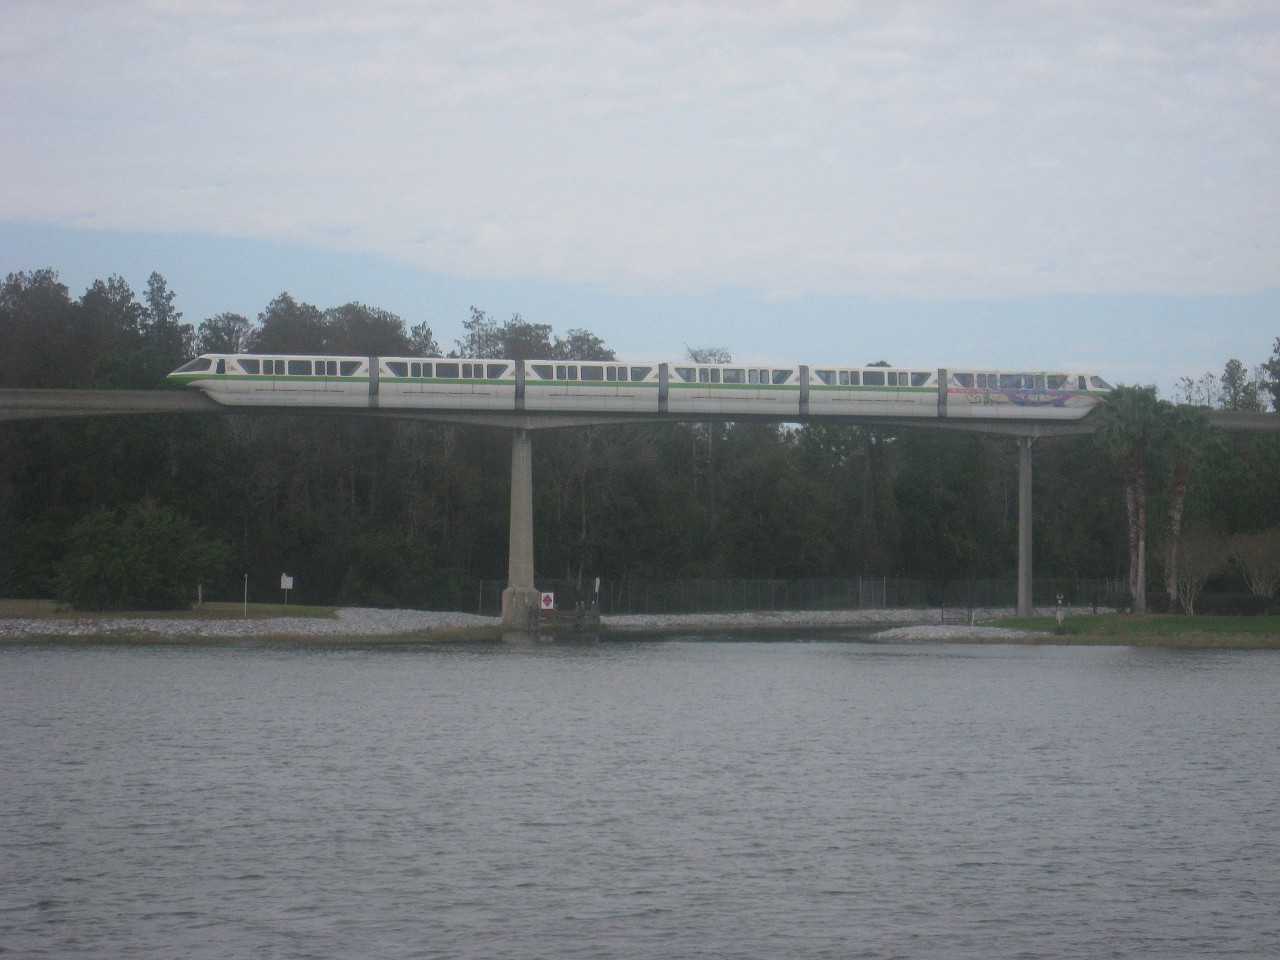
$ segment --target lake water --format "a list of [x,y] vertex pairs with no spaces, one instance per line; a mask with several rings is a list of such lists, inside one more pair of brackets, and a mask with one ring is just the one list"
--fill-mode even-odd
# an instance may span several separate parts
[[638,642],[601,645],[506,646],[36,645],[0,647],[0,956],[66,958],[499,958],[1280,957],[1280,654],[1094,648],[729,642]]

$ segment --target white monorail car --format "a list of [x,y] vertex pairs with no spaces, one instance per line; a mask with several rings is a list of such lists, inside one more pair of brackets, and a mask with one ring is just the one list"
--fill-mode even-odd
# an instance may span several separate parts
[[666,414],[687,417],[918,417],[1076,419],[1086,415],[1113,388],[1093,374],[934,370],[814,365],[788,367],[730,364],[420,358],[288,356],[206,354],[168,375],[172,381],[194,387],[222,404],[254,406],[307,406],[356,408]]

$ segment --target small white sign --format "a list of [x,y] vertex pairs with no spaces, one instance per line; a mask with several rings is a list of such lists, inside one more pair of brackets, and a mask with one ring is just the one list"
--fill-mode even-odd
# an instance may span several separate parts
[[540,604],[542,610],[554,610],[554,592],[542,592]]
[[281,590],[289,590],[293,589],[294,583],[293,577],[286,574],[282,574],[281,579]]

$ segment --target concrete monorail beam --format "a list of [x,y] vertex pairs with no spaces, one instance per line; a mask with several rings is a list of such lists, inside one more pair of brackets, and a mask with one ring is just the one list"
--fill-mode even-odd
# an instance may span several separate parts
[[0,421],[123,415],[142,413],[180,413],[227,412],[224,406],[201,394],[188,391],[156,390],[89,390],[0,388]]

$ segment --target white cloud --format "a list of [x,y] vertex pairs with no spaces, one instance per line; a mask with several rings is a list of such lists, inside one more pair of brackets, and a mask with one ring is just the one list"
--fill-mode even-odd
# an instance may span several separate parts
[[13,6],[0,69],[0,101],[9,129],[0,153],[0,218],[119,228],[302,240],[322,246],[376,251],[441,273],[609,284],[624,289],[689,290],[723,285],[830,294],[996,296],[1055,291],[1232,292],[1277,286],[1277,110],[1280,16],[1262,7],[1194,4],[730,3],[266,3],[141,3]]

